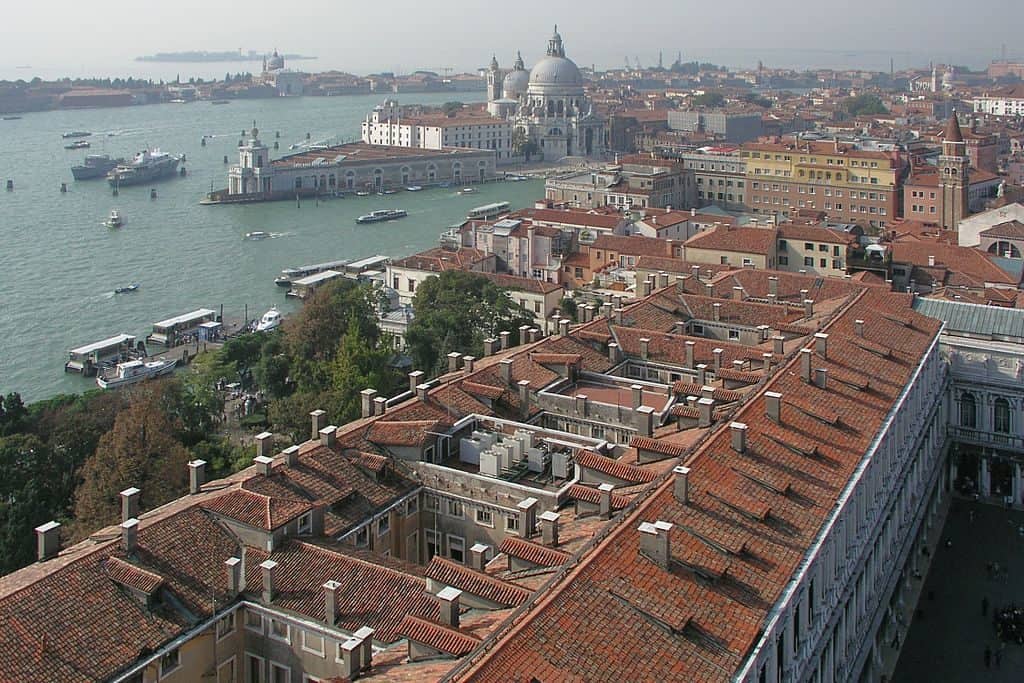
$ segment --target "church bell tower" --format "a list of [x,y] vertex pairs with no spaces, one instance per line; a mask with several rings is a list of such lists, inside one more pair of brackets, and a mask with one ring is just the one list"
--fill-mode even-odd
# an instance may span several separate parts
[[938,161],[940,176],[939,180],[942,199],[941,227],[945,230],[956,230],[960,221],[969,213],[969,159],[955,109],[947,124],[942,146],[942,153]]

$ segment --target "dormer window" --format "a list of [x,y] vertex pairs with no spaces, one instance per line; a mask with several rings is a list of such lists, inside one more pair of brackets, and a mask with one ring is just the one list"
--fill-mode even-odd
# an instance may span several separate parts
[[357,530],[355,537],[355,544],[360,547],[368,545],[368,527],[364,527]]
[[312,535],[312,512],[307,512],[299,517],[298,524],[298,535]]
[[389,532],[390,528],[390,517],[386,515],[378,519],[377,526],[377,530],[378,536],[383,536]]

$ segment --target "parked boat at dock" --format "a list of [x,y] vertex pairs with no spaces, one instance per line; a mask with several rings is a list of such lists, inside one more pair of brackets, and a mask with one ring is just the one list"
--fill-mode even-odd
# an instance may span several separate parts
[[295,268],[286,268],[281,271],[281,275],[275,279],[275,284],[284,287],[292,287],[292,282],[326,270],[342,269],[349,263],[349,259],[345,259],[303,266]]
[[388,209],[386,210],[377,210],[365,215],[360,216],[356,219],[356,223],[363,224],[389,221],[407,217],[407,211],[399,209],[396,210]]
[[68,352],[69,358],[64,367],[65,372],[72,372],[90,376],[96,374],[103,365],[127,358],[134,348],[136,340],[136,336],[122,333],[113,337],[72,349]]
[[257,332],[269,332],[279,327],[283,320],[282,316],[276,307],[267,311],[261,318],[255,328]]
[[132,185],[145,183],[174,176],[182,157],[163,152],[158,149],[140,151],[129,164],[120,164],[108,174],[108,181],[113,186]]
[[104,177],[111,171],[124,161],[123,159],[113,159],[109,155],[91,154],[85,157],[83,164],[70,167],[75,180],[86,180]]
[[150,379],[172,373],[177,363],[176,359],[160,359],[153,361],[132,360],[116,364],[113,375],[99,374],[96,379],[97,385],[102,389],[113,389],[131,385]]

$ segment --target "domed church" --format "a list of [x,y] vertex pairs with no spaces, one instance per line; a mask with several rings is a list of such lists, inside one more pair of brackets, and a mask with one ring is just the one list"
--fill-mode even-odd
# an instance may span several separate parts
[[556,26],[545,56],[528,72],[519,54],[511,70],[503,73],[498,64],[497,59],[493,58],[487,75],[488,91],[488,110],[492,115],[512,121],[514,125],[514,139],[522,139],[534,143],[531,158],[541,157],[544,161],[556,161],[567,156],[602,157],[604,152],[605,121],[593,113],[592,104],[585,94],[582,76],[576,64],[566,57],[562,41]]

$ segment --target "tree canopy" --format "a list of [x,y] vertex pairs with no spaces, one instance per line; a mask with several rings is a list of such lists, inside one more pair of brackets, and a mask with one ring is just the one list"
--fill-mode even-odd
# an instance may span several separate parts
[[715,92],[707,92],[700,95],[693,96],[690,101],[695,106],[714,108],[723,106],[725,103],[725,98],[721,93]]
[[877,95],[870,93],[865,93],[854,97],[847,98],[843,103],[843,108],[847,114],[854,117],[864,115],[879,115],[889,113],[881,100]]
[[462,271],[445,271],[438,277],[431,277],[419,285],[413,303],[415,316],[406,337],[410,353],[417,367],[432,375],[444,371],[447,353],[455,351],[476,356],[482,355],[484,338],[497,336],[502,330],[514,331],[524,324],[532,325],[533,316],[514,303],[505,290],[479,274]]

